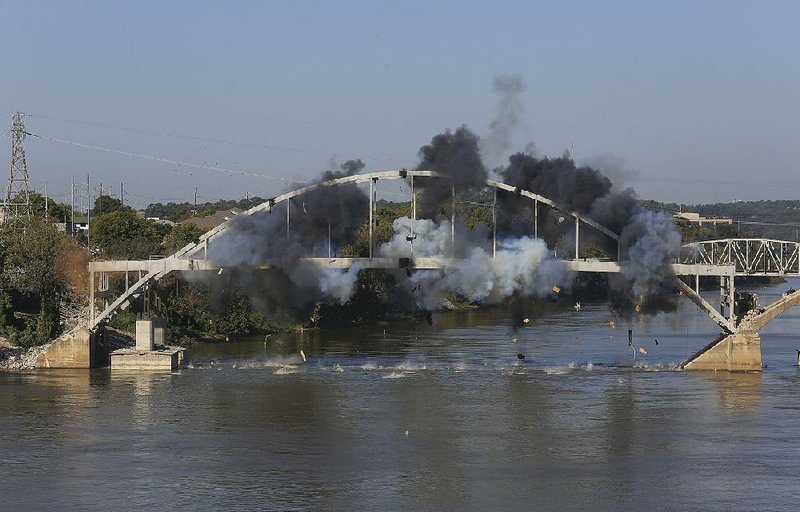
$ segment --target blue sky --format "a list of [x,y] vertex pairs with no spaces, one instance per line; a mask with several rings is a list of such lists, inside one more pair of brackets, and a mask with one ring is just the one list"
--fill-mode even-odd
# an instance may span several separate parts
[[[0,1],[0,123],[10,126],[10,113],[19,110],[32,114],[25,122],[30,132],[87,144],[287,178],[308,179],[336,162],[361,157],[372,171],[414,165],[418,148],[441,130],[465,124],[485,136],[495,113],[492,79],[499,74],[520,74],[524,79],[525,124],[513,136],[519,150],[532,141],[542,154],[557,155],[570,148],[578,161],[609,154],[624,160],[631,184],[643,197],[692,203],[744,199],[800,198],[800,32],[800,1],[750,1],[385,2],[222,2]],[[285,187],[282,181],[229,175],[99,152],[31,138],[26,145],[31,181],[37,189],[62,190],[73,177],[107,185],[124,181],[131,203],[192,199],[196,185],[201,199],[275,194]],[[11,149],[6,139],[0,157],[7,167]],[[223,144],[200,139],[222,139],[236,144]]]

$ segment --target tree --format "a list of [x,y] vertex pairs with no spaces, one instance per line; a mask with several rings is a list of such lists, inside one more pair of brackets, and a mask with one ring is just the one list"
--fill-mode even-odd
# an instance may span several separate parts
[[169,255],[188,244],[198,239],[206,231],[192,223],[184,223],[173,226],[170,232],[166,234],[163,240],[163,246]]
[[[29,196],[31,206],[31,210],[34,216],[44,217],[46,213],[51,221],[63,222],[70,217],[70,206],[62,203],[58,203],[51,198],[46,199],[44,195],[35,192],[31,192]],[[18,195],[15,201],[25,201]]]
[[66,287],[64,280],[58,271],[58,261],[66,236],[57,230],[53,225],[40,218],[32,217],[3,224],[0,230],[0,241],[3,247],[2,270],[2,281],[4,286],[17,292],[38,298],[40,304],[33,343],[42,343],[57,333],[59,316],[59,304]]
[[90,233],[92,244],[100,248],[106,257],[113,258],[145,259],[154,254],[158,254],[162,252],[161,242],[166,234],[170,231],[171,227],[151,221],[139,218],[132,210],[126,209],[100,215],[93,219],[90,228]]
[[132,210],[130,208],[123,205],[121,200],[107,195],[101,195],[96,198],[91,215],[97,216],[103,214],[112,213],[118,211]]

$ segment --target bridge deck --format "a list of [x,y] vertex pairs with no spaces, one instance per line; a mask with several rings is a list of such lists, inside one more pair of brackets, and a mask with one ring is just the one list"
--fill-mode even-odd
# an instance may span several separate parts
[[[394,257],[382,258],[303,258],[302,261],[322,267],[334,269],[349,269],[355,267],[367,269],[416,269],[421,270],[444,269],[459,263],[449,258],[398,258]],[[89,270],[93,272],[156,272],[218,270],[223,267],[211,260],[168,257],[163,259],[148,260],[98,261],[89,263]],[[588,259],[562,261],[569,271],[586,273],[618,273],[622,269],[617,262]],[[733,272],[733,265],[713,265],[696,263],[698,264],[673,264],[673,270],[676,275],[731,276]],[[262,269],[275,268],[275,265],[266,263],[257,267]]]

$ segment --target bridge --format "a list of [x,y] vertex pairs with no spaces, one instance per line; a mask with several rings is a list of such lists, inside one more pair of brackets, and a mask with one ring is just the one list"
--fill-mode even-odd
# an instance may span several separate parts
[[[686,245],[681,249],[679,260],[672,265],[676,287],[694,302],[720,326],[723,336],[684,363],[686,369],[761,370],[760,342],[757,331],[782,312],[800,302],[800,293],[795,293],[788,299],[770,306],[745,322],[735,316],[735,277],[755,275],[774,276],[800,275],[800,262],[797,243],[772,240],[717,240]],[[236,222],[234,217],[214,228],[168,257],[154,260],[100,261],[89,263],[90,282],[89,329],[94,331],[148,292],[151,285],[173,271],[221,270],[221,266],[208,258],[209,246],[222,240]],[[415,178],[449,179],[436,171],[400,170],[353,175],[311,184],[270,199],[237,216],[248,216],[263,212],[272,212],[284,206],[287,239],[291,230],[291,200],[311,191],[326,187],[367,183],[369,187],[369,256],[362,258],[301,257],[307,263],[327,268],[348,269],[356,265],[369,269],[445,269],[458,263],[452,254],[433,257],[379,257],[374,254],[374,219],[378,183],[387,180],[409,180],[411,185],[412,222],[409,238],[412,254],[417,205]],[[574,211],[560,203],[533,192],[492,180],[486,180],[486,187],[493,190],[492,217],[492,256],[497,254],[497,195],[499,190],[533,201],[533,236],[539,237],[539,205],[543,204],[573,220],[575,238],[574,257],[563,262],[573,272],[616,273],[621,271],[621,255],[620,236],[593,220]],[[610,261],[580,257],[580,244],[582,229],[592,229],[616,243],[616,258]],[[719,311],[699,294],[699,285],[701,276],[711,276],[720,278],[720,302]],[[119,296],[109,302],[109,277],[111,273],[124,274],[125,286]],[[451,247],[455,244],[456,188],[452,186]],[[96,291],[103,292],[103,308],[98,313]],[[694,276],[694,288],[683,280]],[[271,262],[265,262],[258,268],[272,268]]]

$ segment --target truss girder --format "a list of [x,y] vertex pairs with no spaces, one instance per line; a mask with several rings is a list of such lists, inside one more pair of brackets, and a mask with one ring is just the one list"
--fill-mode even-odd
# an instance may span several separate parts
[[800,276],[800,243],[796,242],[766,239],[725,239],[696,242],[684,245],[681,250],[679,261],[683,263],[695,263],[711,265],[734,265],[738,277],[755,275],[770,276]]

